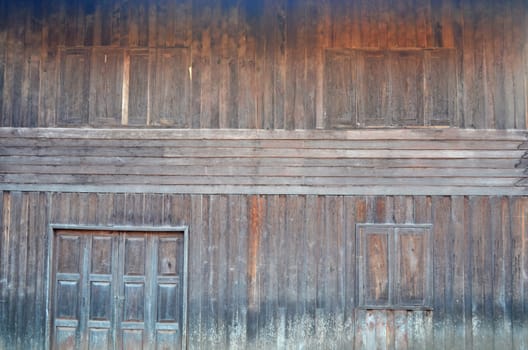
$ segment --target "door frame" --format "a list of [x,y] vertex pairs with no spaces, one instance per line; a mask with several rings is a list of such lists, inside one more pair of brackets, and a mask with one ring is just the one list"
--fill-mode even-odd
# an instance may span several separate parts
[[63,230],[92,231],[138,232],[157,233],[183,233],[184,237],[184,247],[183,286],[182,325],[181,329],[182,339],[182,350],[187,349],[187,316],[188,294],[188,270],[189,236],[189,230],[187,225],[173,226],[128,226],[126,225],[120,226],[88,225],[62,224],[52,224],[48,224],[47,235],[47,243],[46,278],[45,286],[46,308],[45,349],[50,349],[51,343],[53,310],[51,310],[52,303],[51,298],[51,284],[53,277],[54,240],[56,231]]

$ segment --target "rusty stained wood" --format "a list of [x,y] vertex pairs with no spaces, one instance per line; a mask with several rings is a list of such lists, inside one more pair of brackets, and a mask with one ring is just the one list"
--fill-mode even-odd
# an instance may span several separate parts
[[[256,3],[228,1],[218,4],[195,0],[147,2],[69,3],[65,0],[42,6],[30,3],[21,6],[5,5],[5,22],[0,34],[3,50],[0,54],[2,126],[51,127],[56,125],[79,126],[88,124],[85,109],[91,84],[99,85],[100,79],[88,84],[91,73],[73,72],[74,57],[65,65],[59,53],[61,47],[73,50],[100,47],[112,50],[147,50],[147,55],[131,62],[130,71],[138,75],[130,75],[130,93],[138,97],[128,99],[129,113],[135,113],[133,125],[152,127],[292,129],[346,128],[358,127],[347,119],[347,110],[341,117],[345,119],[332,124],[324,113],[331,114],[349,98],[349,88],[341,91],[336,105],[327,98],[327,80],[337,80],[337,88],[361,82],[361,76],[345,68],[333,68],[335,59],[325,53],[330,49],[370,49],[396,55],[398,51],[414,50],[425,54],[425,70],[416,77],[428,82],[423,92],[412,87],[416,83],[394,78],[403,73],[410,77],[417,72],[412,67],[421,60],[415,57],[385,65],[385,59],[370,57],[362,67],[370,79],[365,109],[360,106],[358,119],[377,126],[402,125],[449,125],[470,128],[522,129],[526,127],[526,80],[528,56],[525,49],[527,6],[522,0],[510,0],[500,3],[441,1],[361,1],[349,4],[276,0]],[[170,97],[170,111],[153,100],[152,111],[145,111],[148,89],[140,89],[147,73],[145,58],[152,64],[161,63],[150,75],[172,76],[171,81],[187,81],[176,85],[152,80],[151,97],[165,96],[167,87],[184,93]],[[165,65],[156,50],[170,50],[184,47],[191,51],[184,61]],[[383,91],[390,96],[419,94],[412,99],[425,101],[401,105],[393,103],[386,106],[376,103],[384,99]],[[112,89],[110,101],[128,102],[122,89]],[[98,128],[109,124],[104,117],[91,118],[91,125]],[[434,54],[428,59],[430,50],[454,51],[452,58]],[[114,65],[110,74],[120,80],[121,63]],[[96,60],[92,72],[104,71],[106,64]],[[385,92],[383,86],[391,79],[395,88]],[[68,103],[57,97],[68,91]],[[68,122],[67,112],[74,113]],[[380,119],[380,112],[389,113]]]

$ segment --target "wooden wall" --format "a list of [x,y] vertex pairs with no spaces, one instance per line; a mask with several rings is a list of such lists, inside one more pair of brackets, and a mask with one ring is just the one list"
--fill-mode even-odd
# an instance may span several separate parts
[[[129,125],[154,127],[299,129],[357,127],[355,123],[341,125],[331,120],[335,102],[324,93],[333,87],[362,86],[344,66],[327,69],[335,49],[373,49],[386,54],[395,50],[454,49],[452,62],[425,76],[432,81],[419,95],[428,96],[439,87],[449,92],[439,104],[427,109],[442,116],[439,122],[433,114],[425,125],[441,123],[467,128],[526,128],[528,116],[527,98],[528,86],[528,6],[524,0],[493,1],[417,0],[336,1],[332,0],[212,1],[207,0],[113,1],[20,1],[1,0],[0,5],[0,125],[19,127],[77,126],[81,125],[97,127]],[[387,99],[398,102],[411,96],[394,77],[412,70],[412,66],[391,65],[387,74],[377,71],[373,87],[391,81]],[[67,76],[79,66],[65,58],[64,52],[87,49],[91,68],[84,82]],[[397,110],[405,115],[411,106],[396,105],[388,109],[385,119]],[[68,115],[70,109],[80,105],[86,109],[81,119]],[[158,49],[177,48],[161,58]],[[368,94],[358,95],[361,101],[368,100]],[[105,85],[99,77],[107,77],[110,85]],[[335,80],[339,77],[352,80],[344,83]],[[166,77],[160,84],[155,75]],[[358,120],[368,119],[370,115],[360,115]],[[447,75],[454,75],[454,79],[442,80]],[[123,78],[128,83],[115,86]],[[127,117],[119,116],[127,108]]]
[[385,195],[419,194],[426,195],[528,195],[526,167],[526,133],[519,130],[472,130],[452,129],[315,131],[225,130],[94,129],[38,128],[24,129],[3,127],[0,131],[0,189],[33,191],[106,192],[145,192],[195,194],[254,194]]
[[[390,348],[485,349],[491,348],[522,349],[528,347],[528,245],[528,200],[522,197],[492,196],[364,196],[205,195],[10,192],[2,192],[0,199],[0,349],[42,349],[45,338],[47,258],[47,232],[49,223],[92,225],[123,225],[146,226],[189,225],[190,241],[189,268],[189,309],[188,340],[190,348],[283,348],[304,346],[308,348],[361,348],[386,345]],[[429,223],[433,225],[433,310],[423,311],[364,310],[358,307],[355,224],[366,223]]]

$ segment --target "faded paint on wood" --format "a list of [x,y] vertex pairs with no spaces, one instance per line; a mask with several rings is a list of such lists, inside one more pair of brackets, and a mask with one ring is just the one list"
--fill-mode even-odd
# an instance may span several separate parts
[[[413,196],[383,197],[341,196],[240,196],[115,194],[107,193],[79,194],[70,193],[4,192],[1,198],[0,282],[1,286],[0,340],[4,348],[42,348],[45,343],[46,291],[47,230],[50,223],[113,226],[127,225],[166,226],[189,225],[189,294],[188,343],[191,348],[212,346],[249,347],[279,347],[286,343],[308,348],[334,347],[359,348],[382,344],[388,348],[417,347],[439,348],[448,347],[473,348],[482,343],[513,349],[524,348],[526,336],[526,272],[528,267],[526,249],[528,203],[524,197]],[[375,222],[394,225],[431,224],[434,273],[429,274],[433,287],[433,310],[372,310],[359,308],[355,237],[355,225]],[[105,249],[97,248],[101,264],[88,265],[100,272],[109,271],[104,262]],[[404,241],[409,249],[421,239],[413,236]],[[129,261],[129,269],[137,270],[142,265]],[[69,266],[68,256],[63,256],[61,266]],[[166,265],[152,265],[163,272]],[[164,247],[172,249],[172,241],[167,241]],[[104,246],[105,240],[94,242]]]
[[[368,125],[448,125],[467,128],[526,129],[528,56],[526,47],[528,6],[521,0],[510,0],[499,3],[462,1],[360,1],[355,3],[290,1],[226,1],[216,4],[198,0],[120,1],[86,3],[62,1],[52,3],[30,1],[19,4],[5,2],[0,30],[0,101],[2,126],[51,127],[58,125],[102,127],[109,124],[119,126],[113,111],[128,103],[129,124],[150,127],[294,129],[358,127],[349,118],[350,113],[359,114],[357,119]],[[81,55],[64,55],[60,52],[95,49],[144,51],[144,55],[131,55],[129,67],[124,57],[114,63],[98,59],[83,64]],[[101,87],[109,76],[117,78],[108,88],[112,109],[101,111],[105,103],[94,106],[97,114],[110,112],[113,117],[100,116],[88,118],[87,105],[95,101],[89,87]],[[379,51],[387,54],[370,54],[361,59],[360,72],[354,73],[349,60],[327,53],[338,49]],[[354,103],[350,86],[366,85],[357,111],[343,106]],[[184,57],[174,56],[163,58],[158,50],[189,51]],[[179,92],[169,98],[170,104],[160,106],[155,98],[166,98],[167,89]],[[426,82],[424,90],[411,88],[422,80]],[[113,71],[100,79],[96,77],[109,68]],[[159,83],[160,74],[171,81]],[[403,57],[401,51],[416,51]],[[403,105],[399,95],[408,97]],[[424,69],[414,70],[416,63]],[[397,78],[405,73],[407,79]]]

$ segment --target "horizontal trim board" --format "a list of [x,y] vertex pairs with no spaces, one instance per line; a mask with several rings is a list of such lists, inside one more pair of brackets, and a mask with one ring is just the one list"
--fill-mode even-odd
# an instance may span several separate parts
[[484,129],[432,128],[384,129],[336,130],[270,130],[248,129],[117,129],[74,128],[0,128],[0,138],[22,138],[87,139],[148,140],[194,140],[198,139],[231,140],[332,140],[371,140],[375,139],[388,140],[478,140],[487,141],[491,140],[502,141],[512,140],[521,142],[526,141],[526,131],[513,129],[506,130]]
[[121,129],[29,129],[0,128],[0,189],[91,192],[137,192],[227,194],[345,194],[349,195],[392,194],[427,194],[432,195],[495,194],[522,195],[528,192],[524,186],[526,175],[522,165],[527,137],[525,132],[516,130],[412,129],[329,131],[243,130]]
[[216,194],[265,195],[432,195],[446,196],[453,195],[472,195],[495,196],[503,195],[510,196],[528,196],[528,191],[522,187],[506,186],[487,186],[483,187],[467,186],[340,186],[258,186],[220,185],[208,186],[172,185],[95,185],[33,184],[1,184],[0,189],[4,191],[39,192],[57,192],[66,193],[70,192],[87,193],[142,193],[165,194],[197,194],[212,195]]

